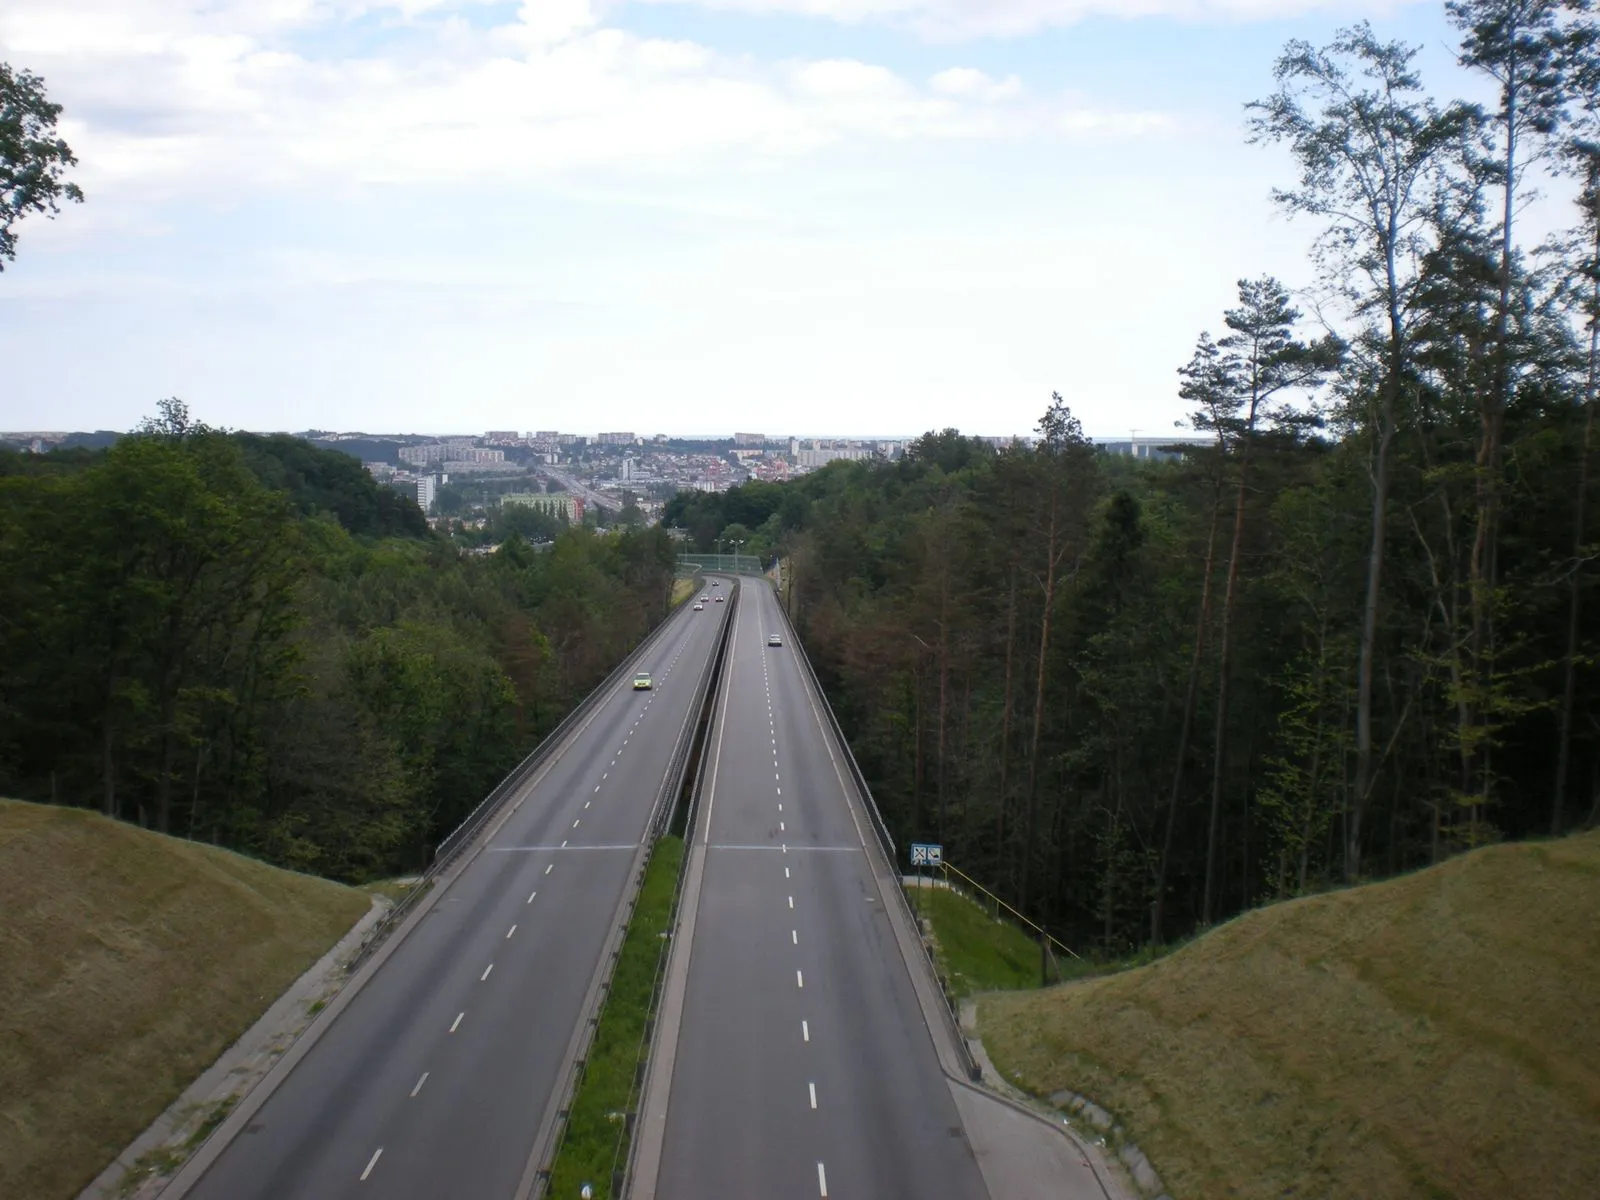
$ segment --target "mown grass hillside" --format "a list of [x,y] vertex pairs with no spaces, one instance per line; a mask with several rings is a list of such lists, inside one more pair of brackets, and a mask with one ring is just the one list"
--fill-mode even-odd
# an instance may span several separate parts
[[0,1196],[45,1200],[74,1196],[368,909],[369,896],[340,885],[274,868],[232,853],[155,834],[81,810],[0,800]]
[[1114,1111],[1181,1200],[1211,1198],[1553,1200],[1600,1195],[1600,831],[1556,842],[1494,846],[1407,877],[1247,913],[1162,960],[1128,973],[1042,991],[985,996],[980,1007],[980,1030],[992,1057],[1012,1079],[1037,1094],[1076,1089]]

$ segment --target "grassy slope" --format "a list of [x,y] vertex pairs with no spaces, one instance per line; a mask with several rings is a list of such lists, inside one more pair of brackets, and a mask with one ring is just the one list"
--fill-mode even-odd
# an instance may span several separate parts
[[939,967],[953,994],[963,997],[978,991],[1037,987],[1040,981],[1040,952],[1038,946],[1017,925],[995,920],[972,899],[945,888],[906,886],[907,898],[933,929]]
[[1116,1111],[1180,1200],[1214,1197],[1552,1199],[1600,1196],[1600,832],[1556,842],[1488,848],[1408,877],[1250,912],[1155,964],[1126,974],[1034,993],[985,998],[979,1016],[986,1047],[1010,1076],[1037,1093],[1076,1089]]
[[84,811],[0,800],[0,1192],[0,1196],[47,1200],[76,1194],[368,909],[368,895],[324,881],[286,872],[231,853],[149,833]]

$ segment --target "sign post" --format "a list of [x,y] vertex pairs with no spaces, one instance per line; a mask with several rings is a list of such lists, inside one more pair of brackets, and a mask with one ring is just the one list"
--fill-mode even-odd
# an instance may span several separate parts
[[[925,868],[942,866],[942,844],[918,843],[910,843],[911,866],[918,868],[917,873],[918,882],[917,889],[920,895]],[[917,910],[920,917],[920,902]]]

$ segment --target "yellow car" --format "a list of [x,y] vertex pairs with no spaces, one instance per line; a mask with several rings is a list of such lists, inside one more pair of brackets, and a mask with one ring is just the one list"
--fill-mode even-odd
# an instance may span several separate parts
[[652,679],[650,673],[645,671],[640,671],[634,676],[632,685],[634,690],[652,690]]

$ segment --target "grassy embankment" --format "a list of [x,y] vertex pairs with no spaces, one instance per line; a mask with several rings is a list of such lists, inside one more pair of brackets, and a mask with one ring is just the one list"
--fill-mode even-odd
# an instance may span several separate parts
[[938,968],[953,995],[962,998],[981,991],[1037,987],[1040,982],[1040,953],[1037,943],[1015,924],[997,920],[968,897],[944,887],[910,885],[905,888],[908,899],[921,918],[931,925]]
[[678,579],[674,581],[671,601],[671,605],[675,608],[696,594],[696,584],[694,579]]
[[682,839],[665,836],[655,847],[620,953],[572,1107],[565,1136],[545,1194],[551,1196],[577,1196],[582,1183],[591,1183],[594,1198],[610,1197],[613,1163],[620,1169],[629,1150],[625,1142],[618,1155],[618,1139],[623,1127],[609,1115],[627,1110],[662,943],[660,936],[669,929],[675,888],[684,851]]
[[1249,912],[1148,967],[1043,991],[992,995],[980,1001],[980,1030],[989,1053],[1012,1080],[1038,1094],[1075,1089],[1109,1108],[1151,1158],[1173,1195],[1188,1200],[1210,1197],[1393,1200],[1551,1200],[1600,1194],[1600,831],[1556,842],[1489,847],[1411,876]]
[[370,901],[363,892],[272,867],[226,851],[157,835],[86,811],[0,800],[0,1196],[44,1200],[75,1195],[278,997],[367,911]]

